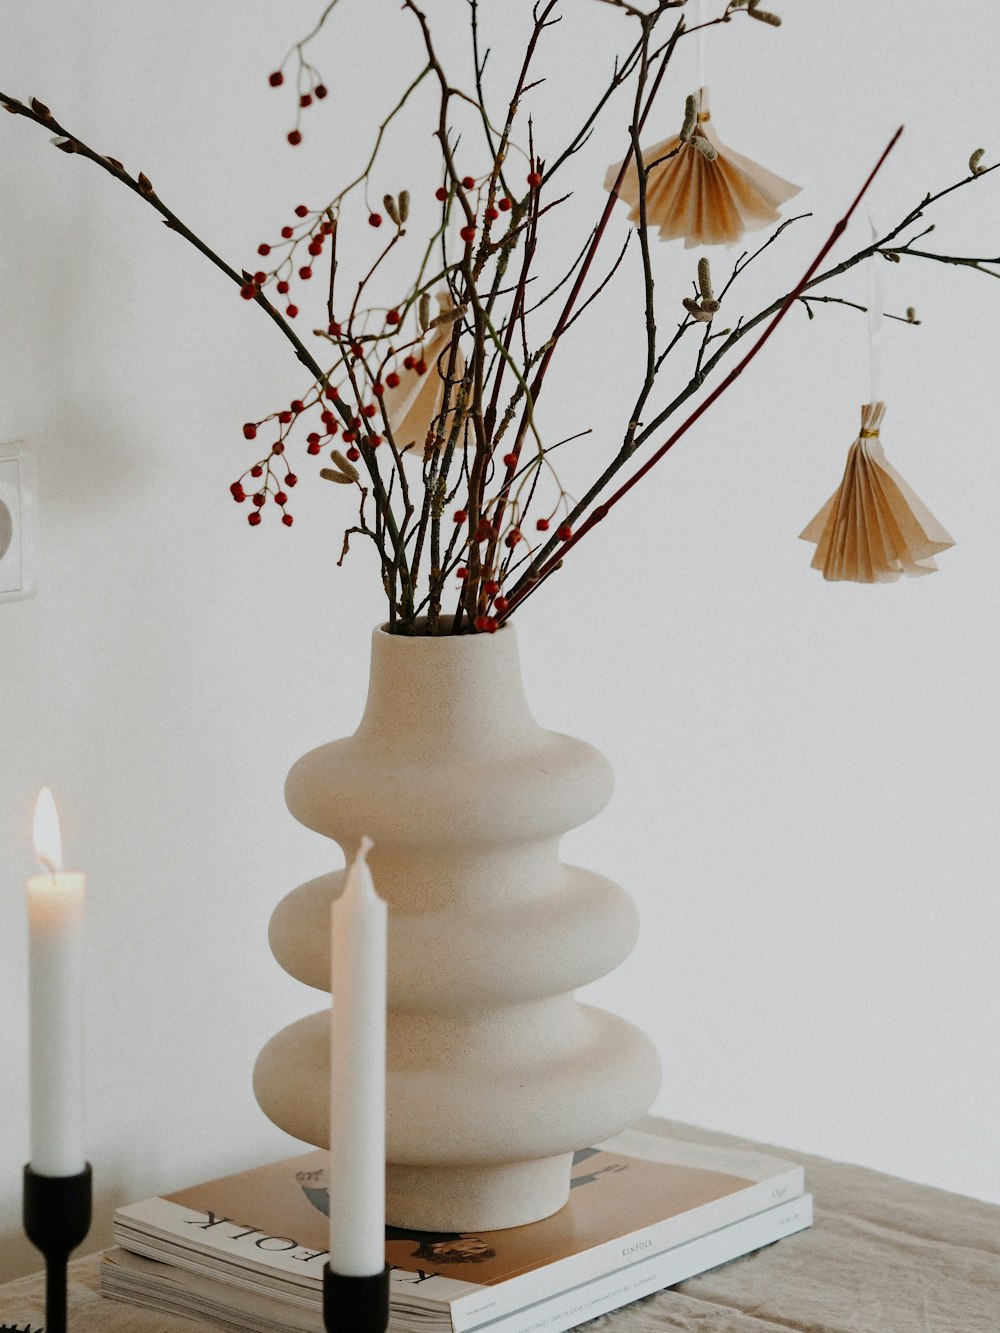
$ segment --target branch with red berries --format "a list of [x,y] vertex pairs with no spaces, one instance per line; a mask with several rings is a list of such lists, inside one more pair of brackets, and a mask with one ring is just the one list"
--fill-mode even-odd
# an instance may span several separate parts
[[[259,244],[252,268],[225,262],[162,202],[148,177],[94,151],[60,124],[46,105],[0,94],[5,109],[47,128],[61,151],[90,159],[150,204],[168,227],[194,246],[282,331],[306,377],[283,405],[249,414],[242,435],[259,450],[229,489],[256,529],[270,512],[292,527],[291,498],[308,471],[355,498],[358,518],[345,524],[344,557],[354,533],[374,544],[391,627],[399,633],[492,632],[539,587],[748,365],[780,318],[804,301],[852,305],[841,297],[805,295],[860,263],[920,258],[990,273],[999,260],[917,250],[923,213],[939,199],[995,170],[973,153],[968,176],[926,198],[883,237],[821,273],[816,262],[804,277],[756,312],[734,312],[734,284],[749,263],[772,263],[788,218],[756,252],[741,256],[717,296],[703,256],[680,319],[665,319],[646,201],[648,176],[663,159],[643,161],[644,127],[662,122],[667,73],[680,43],[693,31],[682,16],[660,25],[684,0],[649,0],[649,7],[602,0],[621,13],[627,36],[578,127],[560,146],[539,129],[533,93],[547,79],[548,33],[561,20],[558,0],[535,0],[516,73],[496,115],[483,85],[487,58],[479,0],[469,0],[470,62],[454,75],[438,55],[431,25],[416,0],[403,0],[403,11],[414,24],[420,67],[386,109],[359,171],[341,189],[317,189],[318,203],[297,203],[281,226]],[[576,498],[561,483],[551,455],[589,432],[580,428],[554,445],[545,443],[538,403],[557,381],[565,335],[594,308],[614,300],[616,276],[630,258],[638,264],[643,301],[635,311],[616,309],[614,319],[634,318],[645,330],[645,349],[618,445],[598,452],[594,478]],[[564,218],[563,168],[585,150],[596,124],[619,115],[623,161],[607,193],[599,188],[603,165],[594,170],[594,220],[574,243]],[[301,143],[303,115],[318,104],[335,116],[339,102],[312,61],[313,44],[337,5],[331,0],[312,30],[267,78],[275,89],[292,82],[297,103],[288,143]],[[438,183],[415,193],[384,177],[382,148],[393,136],[425,125],[427,91],[433,90]],[[719,0],[720,11],[697,26],[727,24],[739,14],[777,26],[776,18],[745,0]],[[619,194],[630,171],[638,180],[638,206],[623,242],[615,224]],[[716,373],[720,381],[666,440],[642,458],[640,453]],[[723,378],[727,361],[748,332],[765,327],[748,354]],[[821,252],[820,259],[844,230],[844,218]]]

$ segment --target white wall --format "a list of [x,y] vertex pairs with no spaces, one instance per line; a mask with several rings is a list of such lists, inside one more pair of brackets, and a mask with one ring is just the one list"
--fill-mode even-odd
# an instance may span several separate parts
[[[667,1071],[657,1109],[672,1116],[854,1161],[1000,1202],[995,1055],[998,1018],[996,575],[1000,556],[995,374],[1000,288],[977,273],[912,261],[885,270],[889,309],[917,306],[922,327],[886,330],[887,453],[958,540],[933,577],[880,588],[825,584],[796,535],[834,488],[868,388],[864,318],[840,307],[794,313],[749,373],[518,616],[529,695],[541,720],[603,747],[619,775],[607,813],[568,840],[567,854],[624,882],[640,903],[645,931],[633,958],[592,994],[654,1035]],[[337,572],[345,499],[308,476],[295,495],[296,528],[250,530],[226,491],[248,457],[239,423],[295,396],[304,385],[278,332],[140,202],[84,161],[54,153],[37,126],[6,116],[0,119],[0,440],[21,439],[39,458],[39,596],[0,608],[0,942],[0,1278],[37,1266],[19,1235],[20,1168],[27,1156],[24,908],[31,802],[43,781],[58,793],[69,860],[90,873],[87,1016],[88,1138],[99,1204],[90,1246],[103,1245],[114,1205],[295,1149],[255,1108],[249,1072],[263,1040],[316,1003],[269,958],[266,919],[288,888],[335,863],[328,845],[293,822],[281,803],[284,771],[305,748],[353,729],[365,693],[368,629],[382,615],[373,562],[362,548]],[[238,266],[301,198],[313,203],[358,165],[402,71],[414,64],[412,27],[389,0],[345,1],[316,57],[335,92],[296,153],[283,145],[289,102],[266,87],[266,74],[320,9],[313,3],[6,1],[0,45],[0,88],[42,98],[84,139],[150,174],[163,198]],[[940,6],[776,3],[784,28],[733,22],[707,52],[717,126],[732,144],[806,186],[796,211],[812,210],[744,280],[749,311],[799,273],[901,119],[908,130],[874,197],[884,219],[960,175],[973,147],[1000,154],[993,81],[1000,12],[976,0],[945,27]],[[579,456],[587,467],[627,410],[639,348],[635,275],[622,277],[627,316],[581,325],[547,394],[550,429],[598,428]],[[588,0],[565,0],[566,22],[550,38],[574,76],[568,93],[538,92],[537,131],[555,140],[604,67],[609,42],[625,20]],[[950,199],[928,244],[962,253],[998,253],[998,176]],[[567,238],[581,234],[621,137],[602,131],[566,215]],[[654,255],[672,319],[694,265],[676,244]],[[425,187],[413,161],[429,144],[392,142],[380,188]],[[665,100],[664,135],[697,74],[689,51]],[[857,273],[830,290],[864,299]],[[838,254],[866,239],[859,222]]]

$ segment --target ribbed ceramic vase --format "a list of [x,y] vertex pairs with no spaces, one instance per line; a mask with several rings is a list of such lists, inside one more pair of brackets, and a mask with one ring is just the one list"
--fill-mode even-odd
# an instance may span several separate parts
[[[659,1088],[659,1061],[651,1042],[628,1021],[576,1001],[573,990],[611,971],[630,953],[638,933],[637,911],[625,891],[602,876],[559,861],[561,835],[599,813],[610,797],[613,779],[606,759],[584,742],[542,729],[531,714],[523,691],[515,630],[509,626],[494,634],[405,637],[374,631],[368,703],[355,735],[313,749],[292,767],[284,789],[289,810],[300,822],[338,842],[349,862],[365,833],[375,842],[369,860],[376,887],[389,903],[387,1106],[387,1220],[396,1226],[435,1231],[489,1230],[524,1224],[554,1213],[567,1201],[572,1152],[619,1133],[647,1111]],[[289,1134],[318,1146],[328,1146],[329,1006],[277,1033],[257,1057],[253,1090],[266,1115]],[[280,965],[304,984],[330,991],[330,905],[344,878],[339,870],[299,886],[280,903],[271,920],[270,943]]]

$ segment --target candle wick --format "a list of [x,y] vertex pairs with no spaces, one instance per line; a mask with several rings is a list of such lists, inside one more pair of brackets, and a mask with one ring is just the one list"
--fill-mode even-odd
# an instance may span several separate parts
[[37,859],[43,868],[47,870],[50,876],[54,879],[58,873],[58,869],[54,862],[47,857],[41,854],[37,854]]

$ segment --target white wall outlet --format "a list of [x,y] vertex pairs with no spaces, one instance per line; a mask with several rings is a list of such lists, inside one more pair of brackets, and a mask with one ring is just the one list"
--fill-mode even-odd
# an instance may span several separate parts
[[21,451],[16,444],[0,444],[0,602],[29,598],[35,595],[34,526],[37,487],[34,455]]

